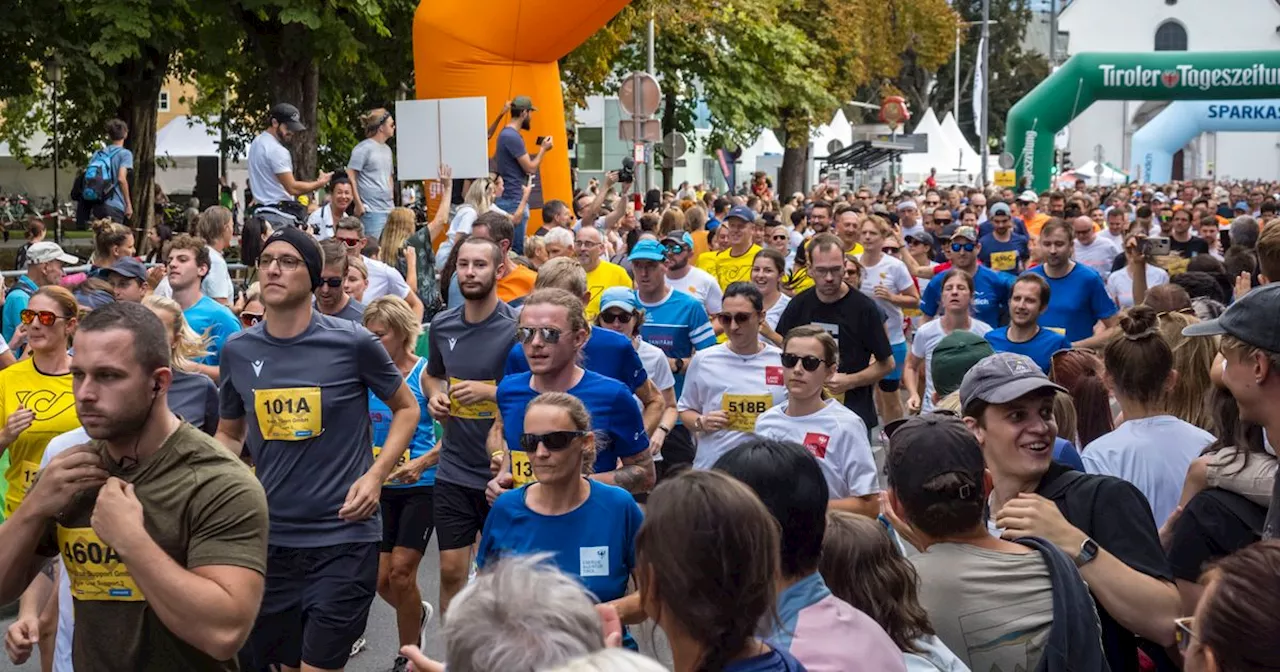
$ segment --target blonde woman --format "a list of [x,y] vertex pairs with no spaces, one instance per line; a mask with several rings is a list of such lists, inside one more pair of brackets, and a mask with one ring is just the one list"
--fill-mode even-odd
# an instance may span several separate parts
[[1169,414],[1207,431],[1214,433],[1215,429],[1206,391],[1212,389],[1210,373],[1218,348],[1216,338],[1195,338],[1183,336],[1183,329],[1201,321],[1195,317],[1182,313],[1169,312],[1158,315],[1158,329],[1173,350],[1173,369],[1179,373],[1167,395],[1167,406]]
[[466,191],[463,204],[457,208],[449,226],[446,239],[440,246],[436,253],[435,264],[437,268],[442,268],[447,260],[451,250],[461,237],[469,235],[476,218],[482,213],[502,210],[494,205],[494,198],[500,193],[498,189],[499,181],[491,176],[474,180]]
[[194,361],[208,354],[208,342],[189,326],[178,303],[171,299],[154,295],[143,298],[143,304],[159,317],[166,328],[166,335],[171,351],[171,365],[173,380],[168,395],[168,408],[185,421],[211,436],[216,433],[219,416],[218,389],[209,377],[196,371]]
[[346,293],[358,302],[362,302],[365,293],[369,286],[369,276],[367,267],[360,256],[349,257],[347,275],[342,286]]

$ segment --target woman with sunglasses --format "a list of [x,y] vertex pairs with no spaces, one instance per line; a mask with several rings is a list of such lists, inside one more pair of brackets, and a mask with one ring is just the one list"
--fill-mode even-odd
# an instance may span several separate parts
[[191,328],[185,319],[181,306],[172,299],[150,294],[141,302],[160,318],[165,327],[171,353],[170,365],[173,373],[173,379],[167,395],[168,408],[185,421],[211,436],[216,433],[219,420],[218,388],[210,378],[196,370],[194,361],[208,354],[208,342]]
[[791,329],[784,340],[781,361],[787,396],[784,402],[768,410],[756,420],[755,434],[803,445],[817,460],[828,486],[830,509],[862,514],[873,518],[879,514],[879,486],[876,468],[865,424],[858,415],[836,400],[824,398],[824,387],[836,373],[838,364],[838,346],[834,338],[820,326],[805,325]]
[[[939,343],[945,336],[958,329],[972,332],[983,337],[992,329],[990,325],[971,316],[970,311],[974,290],[973,277],[960,269],[952,269],[941,276],[941,316],[923,325],[913,339],[902,378],[909,395],[907,404],[909,413],[929,413],[936,403],[932,369],[933,353]],[[918,388],[922,366],[926,384],[923,396]]]
[[783,345],[783,337],[776,332],[776,326],[791,298],[782,292],[782,280],[786,264],[784,254],[772,248],[765,248],[756,254],[751,271],[751,281],[762,295],[765,318],[760,327],[760,340],[779,346]]
[[261,291],[259,283],[255,282],[248,287],[242,297],[238,316],[243,328],[247,329],[262,321],[265,311],[260,295]]
[[[493,503],[483,528],[475,562],[481,568],[504,557],[551,552],[559,569],[579,579],[598,601],[613,603],[623,623],[637,624],[645,618],[637,600],[623,600],[635,567],[635,539],[644,516],[630,492],[588,477],[596,460],[597,440],[587,408],[578,397],[564,392],[545,392],[534,397],[523,411],[522,429],[518,439],[519,448],[527,455],[535,480],[499,496]],[[635,643],[624,629],[624,645],[635,650]]]
[[756,420],[767,410],[783,402],[786,396],[780,350],[775,346],[761,342],[759,336],[764,317],[763,296],[753,283],[738,281],[726,287],[721,313],[715,316],[727,337],[727,341],[695,353],[688,369],[678,407],[682,423],[693,430],[698,441],[693,467],[709,470],[718,458],[742,441],[755,430]]
[[4,517],[8,518],[21,502],[37,473],[46,446],[51,438],[80,426],[75,406],[68,348],[77,323],[77,302],[70,291],[60,286],[46,286],[36,291],[20,315],[20,331],[26,334],[26,349],[22,360],[0,372],[0,417],[6,422],[0,432],[0,452],[10,461],[4,475],[8,486],[5,496]]

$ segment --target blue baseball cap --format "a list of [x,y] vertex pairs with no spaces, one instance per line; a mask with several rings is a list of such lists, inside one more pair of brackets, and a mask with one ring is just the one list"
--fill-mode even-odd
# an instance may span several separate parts
[[636,312],[640,309],[634,292],[631,288],[619,286],[615,286],[606,289],[602,292],[600,302],[600,311],[603,312],[611,308],[619,308],[631,312]]
[[637,242],[628,257],[629,261],[636,261],[640,260],[660,262],[664,261],[666,257],[666,248],[658,242],[653,240],[645,239]]
[[1234,210],[1239,210],[1247,212],[1250,210],[1248,203],[1245,201],[1238,201],[1234,206]]
[[750,223],[755,222],[757,217],[755,212],[746,206],[736,206],[731,209],[726,216],[726,220],[734,218],[738,218]]

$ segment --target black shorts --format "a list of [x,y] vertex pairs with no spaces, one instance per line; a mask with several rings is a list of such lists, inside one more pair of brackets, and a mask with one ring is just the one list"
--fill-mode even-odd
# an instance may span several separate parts
[[482,529],[490,508],[483,489],[474,489],[438,481],[434,487],[435,509],[435,522],[440,552],[470,547]]
[[895,393],[900,389],[901,383],[900,379],[888,380],[890,379],[882,379],[878,382],[878,386],[881,391],[888,393]]
[[378,570],[378,543],[361,542],[314,548],[287,548],[269,545],[265,590],[259,615],[241,656],[242,668],[258,670],[274,664],[297,668],[303,663],[322,669],[340,669],[346,666],[354,642],[364,633],[371,604],[376,593]]
[[655,463],[657,482],[661,482],[681,472],[685,468],[692,465],[696,452],[696,446],[689,430],[682,424],[677,424],[665,439],[661,450],[662,460]]
[[383,536],[380,548],[381,553],[389,553],[396,547],[408,548],[423,554],[432,533],[434,522],[434,499],[432,486],[420,486],[411,488],[383,488],[381,492],[381,510],[383,525]]

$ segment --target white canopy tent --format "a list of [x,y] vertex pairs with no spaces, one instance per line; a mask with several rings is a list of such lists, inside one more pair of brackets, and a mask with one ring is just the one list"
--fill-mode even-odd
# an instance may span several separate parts
[[[213,118],[207,123],[197,118],[179,115],[158,131],[156,138],[156,156],[158,160],[156,179],[165,192],[191,193],[195,186],[197,157],[219,157],[217,118]],[[236,184],[238,190],[243,188],[248,174],[247,162],[229,160],[226,168],[228,181]]]
[[902,179],[908,184],[922,182],[930,173],[930,169],[936,169],[939,183],[955,182],[955,170],[959,152],[949,141],[934,111],[930,108],[926,110],[913,131],[912,135],[925,135],[928,139],[928,151],[923,153],[910,153],[902,155],[901,164]]
[[1125,173],[1106,164],[1102,164],[1102,171],[1100,175],[1097,171],[1098,162],[1091,160],[1077,167],[1060,178],[1062,184],[1073,184],[1077,178],[1085,180],[1088,185],[1111,186],[1124,184],[1128,181],[1128,177]]
[[971,146],[963,134],[953,114],[948,111],[941,123],[942,128],[950,144],[955,148],[959,150],[959,154],[962,158],[960,163],[955,165],[963,166],[967,172],[974,173],[980,172],[981,157]]

